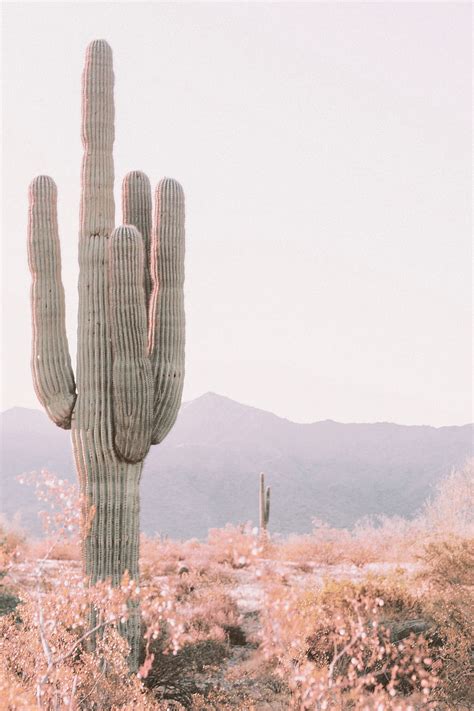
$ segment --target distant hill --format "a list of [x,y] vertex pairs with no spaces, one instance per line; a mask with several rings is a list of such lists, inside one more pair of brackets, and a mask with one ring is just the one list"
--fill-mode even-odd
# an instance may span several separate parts
[[[272,489],[271,530],[283,533],[311,531],[312,518],[319,518],[337,526],[352,526],[359,517],[372,514],[413,516],[431,492],[435,484],[455,466],[460,465],[472,454],[473,425],[442,427],[396,425],[391,423],[343,424],[328,420],[309,424],[298,424],[212,393],[208,393],[182,406],[176,425],[163,444],[152,448],[145,465],[141,486],[142,530],[150,534],[158,533],[177,538],[205,537],[209,528],[258,519],[258,473],[263,470]],[[69,433],[55,427],[41,411],[14,407],[0,415],[1,447],[0,510],[9,517],[19,510],[24,525],[30,532],[40,532],[36,514],[40,508],[30,487],[17,483],[16,475],[45,467],[64,478],[75,479]]]

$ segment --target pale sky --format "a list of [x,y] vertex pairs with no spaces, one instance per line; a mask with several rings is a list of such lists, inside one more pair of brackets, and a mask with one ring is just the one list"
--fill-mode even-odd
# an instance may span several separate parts
[[146,171],[154,185],[165,174],[182,182],[187,200],[186,312],[187,316],[187,371],[184,397],[188,400],[210,390],[301,422],[330,419],[346,422],[392,421],[405,424],[463,424],[471,420],[471,329],[470,172],[471,168],[470,7],[469,3],[248,3],[4,3],[2,57],[3,96],[2,231],[2,407],[38,407],[29,368],[31,335],[26,238],[28,185],[35,174],[48,173],[58,183],[60,232],[70,349],[75,362],[77,294],[77,245],[81,155],[80,126],[80,83],[85,47],[93,38],[106,38],[114,52],[116,119],[115,161],[117,204],[122,176],[132,168]]

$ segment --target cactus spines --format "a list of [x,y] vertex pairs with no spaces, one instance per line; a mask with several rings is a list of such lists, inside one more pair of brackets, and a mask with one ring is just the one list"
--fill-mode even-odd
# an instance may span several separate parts
[[268,527],[270,512],[270,487],[265,487],[265,480],[264,473],[260,473],[260,495],[259,499],[260,509],[260,529],[262,532],[266,532]]
[[[79,298],[77,366],[77,393],[69,355],[65,327],[64,293],[60,273],[60,252],[56,212],[56,186],[50,177],[39,176],[30,185],[29,238],[29,263],[32,275],[33,350],[32,369],[36,393],[52,420],[61,427],[71,427],[73,448],[81,491],[84,497],[83,522],[83,562],[85,575],[91,583],[108,579],[118,586],[126,570],[132,579],[138,579],[139,509],[139,485],[144,459],[151,444],[162,441],[174,423],[180,406],[184,373],[184,197],[180,184],[168,178],[158,183],[153,224],[150,180],[138,170],[128,174],[123,182],[122,199],[124,225],[114,228],[113,164],[114,116],[112,51],[105,40],[96,40],[87,47],[82,90],[82,138],[84,146],[79,240]],[[120,628],[131,644],[130,668],[137,668],[141,624],[137,614],[130,614],[129,620]]]

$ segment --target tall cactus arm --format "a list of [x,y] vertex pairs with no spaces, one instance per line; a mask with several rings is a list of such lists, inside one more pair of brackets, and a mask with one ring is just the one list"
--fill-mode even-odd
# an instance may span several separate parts
[[96,40],[88,44],[82,84],[82,138],[84,149],[82,168],[82,185],[80,219],[82,237],[88,237],[94,235],[109,236],[114,228],[115,211],[113,190],[114,170],[112,150],[114,141],[114,100],[113,95],[114,79],[111,48],[105,40]]
[[150,266],[150,252],[152,217],[152,199],[150,182],[146,174],[140,171],[132,171],[125,176],[122,186],[122,223],[128,225],[134,225],[142,235],[144,248],[144,284],[146,305],[148,306],[152,288],[152,284]]
[[130,463],[136,463],[144,459],[150,447],[151,441],[151,421],[153,393],[151,366],[147,351],[147,315],[143,282],[144,250],[142,236],[134,226],[125,225],[114,230],[109,241],[109,303],[110,325],[113,364],[112,373],[112,396],[114,419],[114,443],[115,449],[120,458]]
[[65,322],[65,304],[64,291],[61,279],[61,264],[57,217],[57,188],[51,177],[39,176],[32,181],[29,192],[28,257],[32,280],[31,296],[33,333],[32,348],[32,369],[34,386],[38,398],[54,423],[65,430],[71,427],[71,418],[76,398],[76,390],[67,341]]
[[149,326],[148,345],[155,387],[154,399],[152,443],[157,444],[165,438],[175,422],[181,401],[184,377],[185,321],[183,288],[184,280],[184,196],[182,188],[178,182],[172,179],[164,178],[158,183],[155,194],[155,210],[150,258],[153,287],[150,301],[148,325]]

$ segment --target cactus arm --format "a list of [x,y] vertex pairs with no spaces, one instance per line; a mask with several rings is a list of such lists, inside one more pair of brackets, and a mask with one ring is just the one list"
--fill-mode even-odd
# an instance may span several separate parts
[[113,364],[112,371],[112,394],[114,429],[114,448],[121,459],[135,464],[145,458],[151,443],[151,410],[153,394],[151,367],[147,352],[147,317],[143,279],[144,250],[142,236],[135,227],[126,225],[116,228],[109,239],[109,303],[110,325]]
[[269,521],[270,511],[270,494],[271,490],[268,486],[266,490],[265,507],[265,514],[266,524],[268,525]]
[[162,441],[171,429],[176,419],[181,401],[184,373],[185,324],[183,287],[184,281],[184,197],[182,188],[178,182],[172,179],[166,178],[159,182],[155,194],[155,211],[150,256],[153,287],[149,307],[149,319],[148,349],[150,356],[155,387],[154,399],[152,443],[156,444]]
[[152,213],[152,199],[150,182],[146,174],[140,171],[132,171],[125,176],[122,186],[122,223],[128,225],[134,225],[142,235],[144,248],[144,276],[145,302],[148,307],[152,287],[152,283],[150,269],[150,251],[151,235]]
[[81,236],[85,237],[96,236],[109,236],[114,228],[115,211],[113,190],[114,178],[113,150],[114,136],[114,102],[113,95],[114,79],[111,48],[105,40],[96,40],[88,44],[82,84],[82,138],[84,149],[82,168],[82,186],[80,216]]
[[32,181],[29,192],[28,257],[32,280],[31,297],[33,334],[31,363],[35,390],[38,398],[54,423],[62,428],[69,429],[76,398],[74,377],[71,365],[65,326],[65,304],[64,291],[61,279],[61,262],[57,220],[57,188],[51,177],[39,176]]

